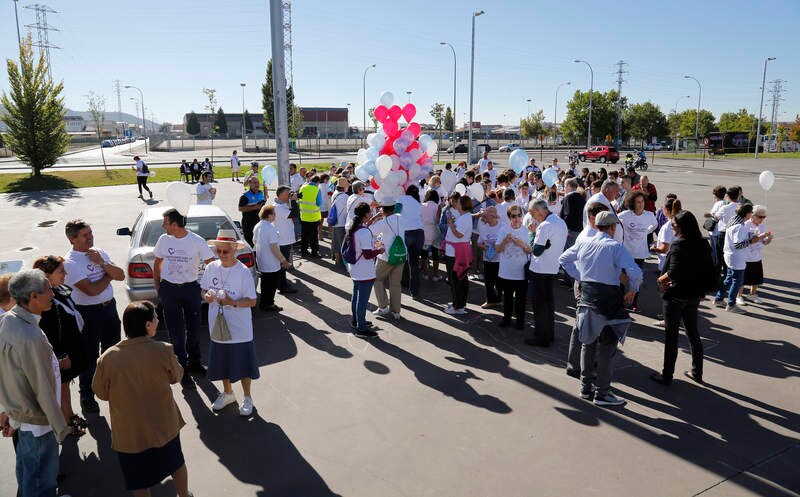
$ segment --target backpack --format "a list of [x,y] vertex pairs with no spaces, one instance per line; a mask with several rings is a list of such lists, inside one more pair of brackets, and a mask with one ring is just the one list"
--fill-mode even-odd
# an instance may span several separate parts
[[146,163],[143,162],[142,164],[142,168],[141,169],[143,174],[149,174],[149,168]]
[[[406,245],[403,238],[393,232],[394,237],[388,251],[388,264],[393,266],[405,264],[408,258]],[[387,225],[391,231],[388,221]]]
[[342,259],[349,264],[355,264],[361,256],[356,257],[355,234],[359,229],[366,228],[365,226],[360,226],[355,230],[351,230],[350,232],[343,242],[341,250]]

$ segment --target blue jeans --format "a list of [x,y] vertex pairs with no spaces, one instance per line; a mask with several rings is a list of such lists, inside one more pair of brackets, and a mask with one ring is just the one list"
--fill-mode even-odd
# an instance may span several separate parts
[[735,270],[728,267],[725,279],[720,289],[716,295],[715,300],[721,300],[725,297],[726,289],[727,287],[727,304],[730,306],[736,306],[736,298],[740,289],[743,287],[745,269]]
[[81,399],[93,399],[94,395],[91,385],[96,367],[96,362],[100,354],[110,347],[117,344],[121,337],[121,323],[117,312],[115,299],[111,299],[110,303],[84,306],[76,304],[76,309],[80,312],[85,322],[82,335],[89,367],[79,375],[79,389]]
[[59,449],[55,436],[52,431],[40,437],[36,437],[30,432],[21,430],[18,434],[18,443],[16,449],[16,475],[21,497],[55,497],[57,489],[57,477],[59,465]]
[[366,322],[366,312],[372,288],[374,284],[374,280],[359,281],[353,280],[353,290],[351,300],[351,310],[353,321],[359,331],[364,331],[367,329]]

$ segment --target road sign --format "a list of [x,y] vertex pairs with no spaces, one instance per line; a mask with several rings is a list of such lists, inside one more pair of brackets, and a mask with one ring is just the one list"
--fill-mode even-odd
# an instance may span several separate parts
[[132,130],[130,129],[126,129],[124,133],[124,136],[128,137],[132,137]]

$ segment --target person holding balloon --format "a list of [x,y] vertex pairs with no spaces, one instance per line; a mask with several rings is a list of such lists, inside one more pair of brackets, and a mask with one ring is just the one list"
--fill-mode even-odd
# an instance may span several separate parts
[[210,183],[212,177],[210,172],[203,172],[200,181],[197,185],[196,189],[197,205],[212,205],[214,199],[217,191],[216,188],[212,187]]

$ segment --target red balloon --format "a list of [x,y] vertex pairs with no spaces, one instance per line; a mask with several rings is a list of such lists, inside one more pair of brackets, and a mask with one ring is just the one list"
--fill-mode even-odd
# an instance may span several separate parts
[[374,116],[377,121],[382,123],[385,122],[389,115],[389,111],[384,105],[380,105],[375,108],[374,112]]
[[392,120],[397,121],[403,114],[403,113],[400,107],[396,105],[393,105],[389,110],[389,116],[390,116]]
[[375,181],[374,177],[370,179],[370,183],[372,187],[376,190],[377,190],[381,187]]
[[413,141],[409,146],[407,149],[407,152],[409,152],[412,150],[420,147],[419,143],[417,141]]
[[417,160],[417,164],[422,165],[428,159],[428,155],[426,154],[422,154],[424,155]]
[[416,114],[416,108],[413,104],[409,103],[403,107],[402,111],[402,115],[407,123],[411,123],[412,120]]
[[411,132],[416,139],[420,134],[421,132],[421,127],[418,123],[414,122],[411,122],[406,129],[407,130]]
[[391,155],[395,153],[393,146],[394,140],[396,139],[392,138],[388,138],[388,136],[385,144],[383,148],[380,152],[379,155]]
[[383,129],[387,136],[387,137],[394,138],[398,131],[399,127],[396,119],[392,118],[386,120],[383,124]]

